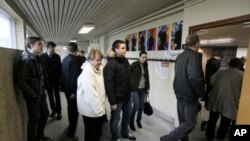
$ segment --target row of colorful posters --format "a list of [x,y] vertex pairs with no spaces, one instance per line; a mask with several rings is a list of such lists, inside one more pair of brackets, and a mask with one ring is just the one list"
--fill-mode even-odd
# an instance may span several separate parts
[[[153,28],[146,30],[140,31],[139,33],[135,33],[129,34],[125,37],[126,47],[127,47],[127,51],[139,51],[144,50],[148,51],[167,50],[177,50],[181,49],[182,26],[182,21],[179,22],[175,22],[173,23],[171,29],[171,33],[170,30],[170,25],[164,25],[160,26],[157,28]],[[171,42],[170,39],[170,35],[171,37]]]

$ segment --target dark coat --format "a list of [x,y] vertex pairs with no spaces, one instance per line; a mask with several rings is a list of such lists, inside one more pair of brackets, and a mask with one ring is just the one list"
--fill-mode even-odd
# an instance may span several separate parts
[[40,97],[44,92],[47,87],[48,83],[47,78],[45,67],[41,62],[39,57],[37,56],[32,55],[32,54],[25,50],[22,54],[18,62],[18,65],[16,69],[16,81],[18,85],[21,89],[23,91],[24,97]]
[[[219,70],[220,66],[220,61],[217,59],[213,57],[214,58],[211,58],[207,61],[205,74],[205,78],[207,85],[209,85],[210,79],[215,72]],[[210,89],[209,90],[210,92]]]
[[40,57],[43,63],[45,64],[47,73],[48,75],[48,77],[50,81],[50,83],[57,81],[59,82],[61,75],[62,68],[61,63],[61,59],[59,55],[55,53],[50,57],[49,57],[48,53],[45,53],[40,56]]
[[61,91],[62,91],[69,94],[76,94],[77,88],[77,79],[81,72],[81,63],[80,59],[76,56],[70,54],[64,58],[62,62],[62,74]]
[[[134,62],[131,65],[130,71],[131,75],[131,87],[133,91],[137,89],[138,89],[138,88],[142,74],[142,69],[140,65],[140,62],[138,61]],[[144,72],[144,77],[146,81],[145,82],[145,91],[150,89],[149,75],[148,70],[148,66],[147,61],[143,66],[144,70],[145,74]]]
[[204,81],[204,77],[202,69],[202,55],[199,53],[187,48],[177,57],[175,65],[175,69],[174,86],[174,90],[177,98],[180,99],[191,101],[196,101],[200,97],[204,96],[205,92]]
[[104,68],[104,80],[106,93],[108,97],[108,99],[111,105],[118,104],[123,102],[130,98],[130,94],[131,90],[130,85],[130,65],[128,61],[125,57],[123,58],[113,57],[115,58],[109,58],[109,60]]

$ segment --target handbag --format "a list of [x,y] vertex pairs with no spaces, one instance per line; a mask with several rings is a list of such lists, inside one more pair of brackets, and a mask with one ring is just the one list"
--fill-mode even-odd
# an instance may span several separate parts
[[153,110],[151,105],[149,101],[149,98],[148,93],[147,95],[144,102],[144,114],[149,115],[147,116],[151,116],[153,114]]

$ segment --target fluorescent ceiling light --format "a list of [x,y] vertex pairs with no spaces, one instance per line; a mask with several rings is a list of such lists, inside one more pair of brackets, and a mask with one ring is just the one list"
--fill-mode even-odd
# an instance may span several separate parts
[[84,34],[88,33],[92,30],[93,30],[95,26],[92,24],[86,24],[88,25],[83,25],[81,29],[80,29],[78,33],[80,34]]
[[63,47],[64,50],[67,50],[67,47]]
[[246,22],[244,22],[243,25],[247,25],[250,24],[250,21]]
[[205,44],[216,44],[229,43],[233,42],[235,40],[232,38],[219,38],[221,39],[217,39],[205,40],[201,40],[200,43],[204,45]]
[[70,42],[77,42],[77,40],[70,40]]

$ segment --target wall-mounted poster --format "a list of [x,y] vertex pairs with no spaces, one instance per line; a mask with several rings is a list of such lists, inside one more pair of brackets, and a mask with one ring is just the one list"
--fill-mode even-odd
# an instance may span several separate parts
[[137,51],[138,49],[137,45],[137,41],[138,35],[137,37],[138,33],[135,33],[131,34],[131,38],[130,36],[131,42],[131,51]]
[[169,29],[170,26],[168,25],[161,25],[163,26],[159,26],[158,29],[158,39],[157,46],[157,50],[168,50],[169,42],[170,27]]
[[152,28],[148,30],[147,31],[147,50],[150,51],[154,51],[156,48],[156,28]]
[[171,37],[172,38],[171,41],[171,49],[173,50],[177,50],[181,49],[181,43],[182,33],[183,21],[179,21],[181,22],[175,22],[172,24]]
[[145,51],[147,43],[146,45],[146,30],[144,31],[140,31],[139,33],[138,46],[138,50],[141,51]]
[[130,49],[130,35],[129,34],[125,37],[126,49],[128,52]]

